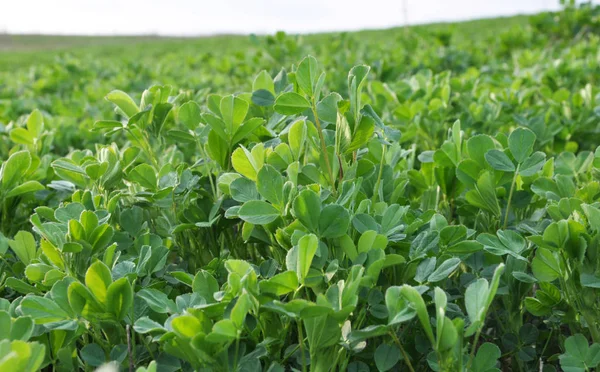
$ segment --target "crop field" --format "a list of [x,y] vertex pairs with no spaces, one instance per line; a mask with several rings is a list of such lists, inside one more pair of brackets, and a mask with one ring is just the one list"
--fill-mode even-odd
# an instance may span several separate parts
[[237,36],[226,35],[203,38],[0,36],[0,371],[203,371],[218,372],[289,371],[592,372],[600,366],[600,8],[585,4],[554,13],[373,31],[306,35]]

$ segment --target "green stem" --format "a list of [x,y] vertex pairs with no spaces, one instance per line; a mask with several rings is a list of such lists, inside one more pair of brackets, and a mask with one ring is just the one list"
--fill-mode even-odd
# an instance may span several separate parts
[[509,212],[510,210],[510,206],[515,186],[517,177],[519,173],[519,170],[520,164],[518,164],[513,177],[510,190],[505,213],[504,224],[504,229],[506,229],[507,228]]
[[394,331],[391,331],[390,334],[392,337],[394,341],[400,350],[403,356],[405,362],[408,368],[411,372],[415,372],[415,371],[410,360],[408,355],[402,345],[400,341]]
[[303,340],[304,340],[302,328],[301,320],[297,320],[298,332],[298,339],[300,347],[301,354],[302,368],[302,372],[306,372],[306,365],[304,347]]
[[[210,167],[209,169],[208,161],[205,161],[204,163],[207,176],[209,179],[213,195],[214,200],[218,200],[218,192],[217,187],[216,187],[212,178],[212,173]],[[202,157],[206,160],[210,159],[208,156],[206,152],[203,148],[201,144],[200,145],[200,153]]]
[[131,332],[130,327],[128,324],[126,327],[126,334],[128,351],[129,359],[129,372],[133,372],[134,370],[134,359],[131,341]]
[[384,163],[386,148],[384,144],[383,146],[382,153],[379,168],[378,177],[376,182],[372,200],[372,201],[374,205],[377,201],[376,199],[378,196],[379,189],[382,176],[383,167]]
[[237,370],[238,368],[238,364],[239,346],[239,341],[240,339],[239,334],[238,337],[236,339],[235,353],[234,360],[234,370],[238,371]]
[[551,339],[552,334],[554,330],[554,328],[551,328],[545,344],[540,355],[540,360],[539,358],[540,364],[540,370],[542,369],[543,365],[543,357],[548,346],[549,342]]
[[317,114],[316,103],[313,96],[312,103],[312,107],[311,107],[317,128],[320,140],[321,149],[322,153],[325,158],[326,167],[328,172],[329,178],[332,188],[334,194],[336,194],[335,181],[333,174],[332,165],[331,167],[329,156],[322,129],[319,118]]
[[483,327],[480,327],[477,331],[474,339],[472,348],[467,366],[466,370],[469,371],[474,359],[478,341],[479,338]]
[[592,314],[587,310],[582,310],[582,314],[584,318],[585,319],[592,337],[593,342],[595,343],[599,343],[600,341],[600,333],[595,323],[595,320],[593,314]]
[[134,132],[130,130],[132,129],[126,128],[127,132],[135,139],[139,142],[142,149],[151,162],[156,171],[159,171],[159,167],[157,163],[153,153],[152,153],[150,144],[149,143],[146,138],[142,136],[142,138],[139,137],[134,134]]

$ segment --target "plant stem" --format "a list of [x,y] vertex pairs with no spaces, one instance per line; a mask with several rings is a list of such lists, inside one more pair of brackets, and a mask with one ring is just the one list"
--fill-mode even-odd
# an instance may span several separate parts
[[507,228],[509,212],[510,210],[510,206],[515,186],[517,177],[519,173],[519,170],[520,164],[518,164],[513,177],[510,190],[505,213],[504,224],[504,229],[506,229]]
[[236,339],[235,353],[234,360],[234,370],[238,371],[237,370],[238,364],[239,346],[239,342],[240,338],[238,333],[238,337]]
[[554,330],[554,328],[551,328],[545,344],[540,355],[539,361],[540,363],[540,370],[544,369],[543,368],[543,357],[549,343],[549,342],[551,339],[552,334]]
[[477,330],[473,343],[472,348],[467,366],[466,370],[469,371],[475,356],[475,352],[477,348],[478,339],[479,339],[483,326],[482,326]]
[[149,143],[146,138],[142,135],[142,138],[136,136],[132,130],[128,128],[126,128],[127,132],[135,139],[139,142],[142,149],[151,162],[154,168],[157,172],[160,170],[157,162],[152,152],[151,147]]
[[207,159],[210,159],[207,154],[205,150],[203,148],[201,144],[199,145],[201,156],[203,156],[205,160],[204,164],[205,166],[205,171],[210,183],[213,194],[214,200],[217,200],[218,196],[218,192],[217,187],[216,187],[212,178],[212,172],[209,166]]
[[378,196],[379,189],[382,176],[384,162],[386,149],[385,145],[383,145],[381,159],[379,167],[378,177],[376,182],[372,200],[373,204],[377,202],[376,199]]
[[595,320],[593,314],[589,314],[591,313],[586,309],[587,310],[582,310],[582,314],[584,318],[585,319],[592,337],[593,342],[596,343],[600,342],[600,333],[595,323]]
[[302,372],[306,372],[306,365],[304,349],[303,340],[304,339],[303,334],[301,320],[297,320],[298,332],[298,339],[300,347],[302,366]]
[[130,326],[128,325],[127,324],[126,329],[127,345],[128,349],[129,361],[129,372],[133,372],[134,370],[134,363],[132,351],[131,337],[130,334]]
[[312,107],[311,107],[317,128],[318,133],[319,135],[322,154],[325,158],[326,167],[328,172],[329,178],[332,188],[334,195],[336,192],[335,183],[335,179],[333,175],[333,172],[329,157],[325,140],[319,118],[318,118],[315,100],[313,96],[312,103]]
[[411,363],[408,355],[402,345],[400,341],[394,331],[391,331],[390,334],[392,337],[394,341],[400,350],[403,356],[405,362],[408,368],[411,372],[415,372],[415,371]]

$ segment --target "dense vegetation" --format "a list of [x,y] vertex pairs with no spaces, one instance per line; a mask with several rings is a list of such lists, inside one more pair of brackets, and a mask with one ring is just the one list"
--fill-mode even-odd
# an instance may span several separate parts
[[224,37],[195,40],[129,40],[83,49],[75,45],[51,51],[4,50],[0,83],[0,371],[53,371],[92,370],[106,364],[129,371],[476,371],[593,371],[600,363],[600,187],[600,91],[600,10],[592,6],[569,6],[557,14],[368,32],[306,36]]

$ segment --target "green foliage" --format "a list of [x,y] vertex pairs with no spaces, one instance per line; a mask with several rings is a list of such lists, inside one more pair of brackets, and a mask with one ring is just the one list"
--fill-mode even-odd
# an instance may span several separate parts
[[3,79],[0,113],[0,185],[0,370],[91,370],[110,367],[148,371],[397,371],[593,371],[600,363],[600,151],[597,132],[599,112],[596,8],[568,6],[563,13],[536,16],[517,30],[510,27],[511,19],[496,23],[432,26],[368,33],[298,37],[282,34],[252,38],[253,47],[215,45],[210,54],[165,46],[165,57],[148,57],[147,48],[92,61],[74,54]]

